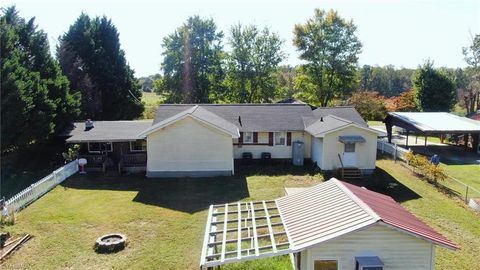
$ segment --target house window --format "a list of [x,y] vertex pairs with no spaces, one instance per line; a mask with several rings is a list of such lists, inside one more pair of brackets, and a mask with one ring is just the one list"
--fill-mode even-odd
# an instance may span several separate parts
[[130,144],[130,151],[133,152],[142,152],[146,151],[147,147],[146,141],[144,140],[138,140],[134,141],[131,141]]
[[243,135],[243,143],[253,143],[253,132],[244,132]]
[[275,141],[274,139],[275,145],[285,145],[286,143],[286,132],[276,132],[274,133]]
[[111,152],[113,151],[113,147],[111,142],[91,142],[89,143],[88,144],[88,152],[91,153],[101,153],[102,151],[105,152]]
[[338,261],[336,260],[315,260],[314,263],[314,270],[337,270],[338,268]]
[[355,152],[355,143],[345,143],[344,146],[344,152],[347,153],[351,153]]

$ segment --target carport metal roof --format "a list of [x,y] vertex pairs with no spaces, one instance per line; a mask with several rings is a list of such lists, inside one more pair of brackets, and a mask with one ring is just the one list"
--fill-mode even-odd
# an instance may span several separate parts
[[281,255],[291,253],[290,244],[281,216],[280,212],[275,201],[272,200],[268,201],[244,202],[230,203],[210,206],[209,210],[205,235],[200,264],[201,267],[211,267],[236,262]]
[[390,112],[385,122],[389,122],[393,125],[412,130],[415,130],[424,133],[480,133],[480,122],[465,117],[461,117],[447,112]]

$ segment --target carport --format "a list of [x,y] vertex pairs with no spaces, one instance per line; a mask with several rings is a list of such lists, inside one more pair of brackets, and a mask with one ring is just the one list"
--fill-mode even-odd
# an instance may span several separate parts
[[[442,112],[390,112],[384,121],[387,131],[387,137],[390,144],[392,140],[392,130],[393,126],[399,127],[406,130],[406,146],[408,149],[408,138],[410,133],[423,136],[425,137],[425,146],[427,146],[427,136],[440,135],[442,141],[446,134],[455,135],[463,135],[464,139],[464,145],[465,149],[475,152],[480,153],[480,146],[479,142],[480,138],[480,122],[469,119],[465,117],[461,117],[450,113]],[[471,141],[471,148],[469,148],[468,142]]]

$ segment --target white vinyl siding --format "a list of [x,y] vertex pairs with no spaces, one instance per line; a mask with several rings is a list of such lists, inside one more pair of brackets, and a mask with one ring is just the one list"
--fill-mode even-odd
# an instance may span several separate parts
[[233,171],[233,154],[232,139],[231,135],[222,132],[190,117],[186,118],[150,134],[147,138],[147,173],[164,172],[193,172],[198,171],[202,172],[215,171]]
[[432,264],[432,254],[435,247],[432,243],[392,228],[381,225],[373,225],[373,226],[336,238],[309,248],[301,253],[301,270],[314,270],[314,260],[321,258],[338,258],[339,266],[338,270],[350,270],[355,269],[355,256],[378,256],[384,264],[384,269],[393,270],[431,270],[435,268]]
[[[249,144],[235,145],[233,147],[235,159],[241,159],[244,152],[251,152],[254,159],[261,159],[261,152],[267,152],[271,153],[273,159],[285,159],[292,158],[292,146],[281,145],[277,145],[269,146],[269,132],[258,132],[258,141],[256,145],[247,145]],[[308,133],[304,132],[292,132],[292,144],[296,141],[300,141],[304,142],[304,146],[305,150],[304,155],[305,158],[310,158],[311,148],[311,137]],[[238,140],[233,138],[233,144],[237,144]]]
[[334,170],[341,167],[341,164],[338,155],[342,156],[344,152],[345,148],[344,144],[339,141],[339,136],[359,135],[365,138],[366,142],[355,144],[355,150],[357,163],[356,166],[360,169],[375,169],[376,156],[377,150],[377,134],[374,132],[368,131],[355,126],[351,126],[326,134],[323,138],[322,143],[323,141],[322,167],[319,167],[323,170]]

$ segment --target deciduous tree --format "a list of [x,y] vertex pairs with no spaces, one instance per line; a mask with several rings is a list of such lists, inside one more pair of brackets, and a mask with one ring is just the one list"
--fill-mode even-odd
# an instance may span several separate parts
[[348,21],[340,17],[336,11],[331,10],[327,12],[316,8],[314,17],[310,19],[304,24],[296,24],[294,30],[294,44],[300,53],[300,59],[306,60],[305,70],[310,79],[315,85],[315,95],[311,95],[312,99],[307,101],[323,106],[327,106],[332,99],[343,96],[348,93],[354,88],[356,67],[358,59],[358,55],[361,51],[362,46],[356,34],[356,27],[351,20]]
[[385,98],[377,92],[373,91],[361,91],[353,94],[348,101],[349,104],[354,106],[356,110],[360,113],[365,120],[382,120],[386,117],[387,111],[385,104]]
[[212,19],[203,19],[198,16],[189,17],[187,22],[175,30],[175,32],[164,38],[162,46],[164,50],[162,54],[164,58],[162,64],[163,78],[155,84],[156,91],[161,94],[167,97],[166,101],[170,103],[209,103],[214,100],[221,99],[224,92],[221,84],[224,77],[222,66],[224,56],[222,43],[223,33],[217,30],[217,26]]
[[283,60],[285,55],[281,50],[282,42],[278,35],[272,32],[266,26],[262,31],[253,25],[249,26],[243,26],[239,24],[232,27],[230,32],[229,43],[231,50],[227,55],[227,78],[226,83],[228,86],[228,101],[242,103],[265,102],[271,102],[275,96],[277,88],[276,82],[276,78],[274,73],[277,69],[279,63]]

